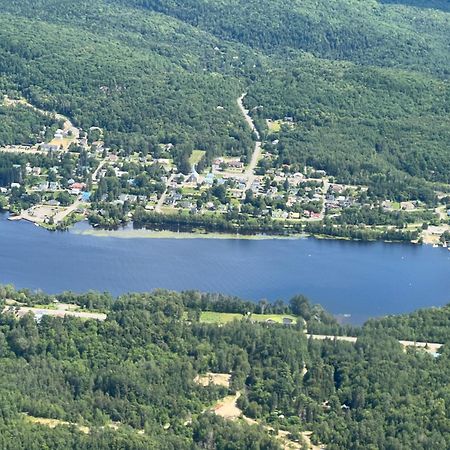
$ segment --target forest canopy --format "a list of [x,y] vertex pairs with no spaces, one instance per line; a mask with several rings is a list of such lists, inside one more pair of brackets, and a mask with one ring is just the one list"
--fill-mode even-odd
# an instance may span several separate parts
[[[237,108],[236,98],[248,90],[246,101],[260,130],[268,140],[278,140],[275,164],[310,165],[324,169],[341,181],[377,186],[383,175],[394,181],[393,191],[397,196],[407,184],[449,183],[449,128],[450,17],[445,2],[340,0],[335,2],[223,1],[94,0],[89,2],[34,0],[24,2],[1,0],[0,5],[0,87],[3,92],[22,96],[35,106],[66,115],[84,129],[94,126],[105,128],[105,144],[128,151],[157,148],[157,144],[175,143],[176,158],[182,160],[195,149],[206,150],[208,162],[215,156],[227,154],[248,158],[252,145],[251,136]],[[29,131],[30,117],[14,118],[14,133],[10,124],[3,133],[11,143],[32,141],[29,134],[44,124],[36,118]],[[264,121],[290,117],[296,126],[283,128],[271,137]],[[0,145],[6,141],[0,134]]]
[[[45,295],[3,286],[0,291],[3,312],[0,317],[0,445],[2,449],[158,448],[175,449],[278,449],[281,443],[266,427],[285,430],[294,441],[302,442],[302,432],[312,432],[311,439],[333,450],[342,449],[444,448],[449,439],[448,412],[450,362],[446,344],[450,341],[448,308],[425,310],[408,315],[369,321],[364,327],[342,327],[327,313],[298,294],[287,303],[246,302],[237,298],[191,291],[179,293],[159,290],[152,293],[130,294],[114,298],[106,293]],[[18,313],[23,306],[56,309],[59,304],[69,304],[81,310],[107,314],[104,321],[71,317],[36,316]],[[237,406],[249,420],[228,421],[211,413],[222,398],[239,392]],[[405,350],[396,339],[435,339],[444,344],[436,356],[415,348]],[[317,333],[358,335],[357,343],[309,339],[304,328]],[[208,373],[225,373],[231,377],[229,386],[201,385],[194,380]],[[261,320],[276,316],[293,317],[296,321]],[[234,320],[220,321],[228,314],[234,314]]]

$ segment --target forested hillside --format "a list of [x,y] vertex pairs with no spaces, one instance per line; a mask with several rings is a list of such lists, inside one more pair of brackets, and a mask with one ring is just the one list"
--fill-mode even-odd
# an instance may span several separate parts
[[[449,17],[433,9],[421,8],[408,8],[398,5],[387,6],[375,0],[339,0],[332,2],[325,0],[279,1],[263,0],[238,1],[228,0],[220,2],[209,0],[175,0],[170,2],[157,0],[115,0],[116,3],[139,6],[146,9],[159,11],[182,20],[222,38],[244,43],[254,48],[276,54],[283,51],[296,50],[310,52],[321,58],[350,60],[367,65],[380,65],[388,67],[405,67],[448,75],[450,67],[450,57],[448,50],[450,39],[448,33]],[[446,2],[435,2],[437,8]],[[404,2],[413,5],[424,6],[414,2]]]
[[[310,164],[324,169],[342,181],[385,186],[384,190],[403,195],[408,185],[424,185],[424,181],[449,183],[449,125],[450,19],[447,2],[351,0],[327,1],[218,1],[102,0],[82,1],[30,0],[25,2],[1,0],[0,5],[0,86],[4,94],[23,96],[36,106],[65,114],[84,129],[94,126],[104,127],[106,144],[128,151],[154,149],[159,144],[175,143],[174,158],[190,154],[193,149],[206,150],[209,162],[214,155],[229,154],[247,157],[251,150],[251,136],[236,106],[236,99],[244,90],[249,92],[247,102],[262,131],[280,143],[272,149],[277,157],[275,164]],[[285,128],[271,136],[267,134],[265,119],[280,119],[291,117],[295,126]],[[19,129],[10,142],[30,141]],[[36,129],[43,125],[36,117]]]
[[[235,298],[192,292],[179,293],[160,291],[149,294],[131,294],[115,299],[107,294],[91,293],[81,295],[68,293],[52,296],[0,287],[0,296],[3,312],[0,316],[0,448],[5,449],[202,449],[278,449],[282,443],[269,429],[285,431],[291,442],[300,447],[305,432],[328,449],[416,449],[445,448],[449,440],[449,358],[446,344],[436,356],[419,349],[404,349],[397,340],[414,325],[420,338],[438,338],[445,344],[450,340],[450,333],[440,326],[449,320],[448,308],[425,311],[406,316],[371,322],[363,328],[341,329],[328,314],[299,295],[288,304],[248,303]],[[69,317],[41,316],[43,307],[53,312],[60,302],[68,308],[107,314],[106,321]],[[357,343],[308,339],[304,328],[324,331],[351,332],[359,335]],[[224,401],[239,392],[237,406],[248,419],[228,421],[214,414]],[[197,383],[198,377],[209,373],[232,377],[229,386]],[[21,307],[37,305],[39,315],[20,314]],[[284,326],[280,318],[295,317],[296,322]],[[230,312],[235,320],[229,321]]]

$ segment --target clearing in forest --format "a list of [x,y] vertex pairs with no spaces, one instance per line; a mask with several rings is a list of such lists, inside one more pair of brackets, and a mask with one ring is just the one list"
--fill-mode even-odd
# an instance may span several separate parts
[[249,319],[250,321],[259,322],[273,323],[284,324],[288,325],[297,323],[297,318],[289,314],[252,314],[228,313],[208,311],[202,311],[200,317],[200,321],[204,323],[209,323],[224,324],[236,320]]
[[189,162],[192,167],[193,167],[198,164],[206,152],[202,150],[193,150],[193,151],[189,159]]

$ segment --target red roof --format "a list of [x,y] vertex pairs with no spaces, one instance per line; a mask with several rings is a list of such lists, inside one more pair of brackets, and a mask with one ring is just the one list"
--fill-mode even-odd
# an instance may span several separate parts
[[82,190],[85,186],[85,184],[84,183],[80,183],[76,182],[77,183],[73,183],[70,187],[73,189],[77,189]]

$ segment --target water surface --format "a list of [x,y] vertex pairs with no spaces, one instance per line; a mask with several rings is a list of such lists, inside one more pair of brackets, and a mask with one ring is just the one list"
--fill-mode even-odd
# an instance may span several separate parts
[[81,292],[91,289],[111,292],[115,295],[131,291],[148,291],[158,287],[179,290],[192,289],[236,295],[248,300],[279,299],[287,300],[296,293],[302,293],[335,314],[350,314],[352,323],[359,323],[369,317],[412,311],[420,307],[440,306],[450,302],[450,252],[445,249],[407,244],[367,243],[330,240],[304,239],[245,240],[231,239],[124,239],[113,237],[99,237],[66,232],[52,233],[24,222],[9,222],[4,214],[0,219],[0,284],[11,283],[20,288],[40,289],[52,293],[70,290]]

